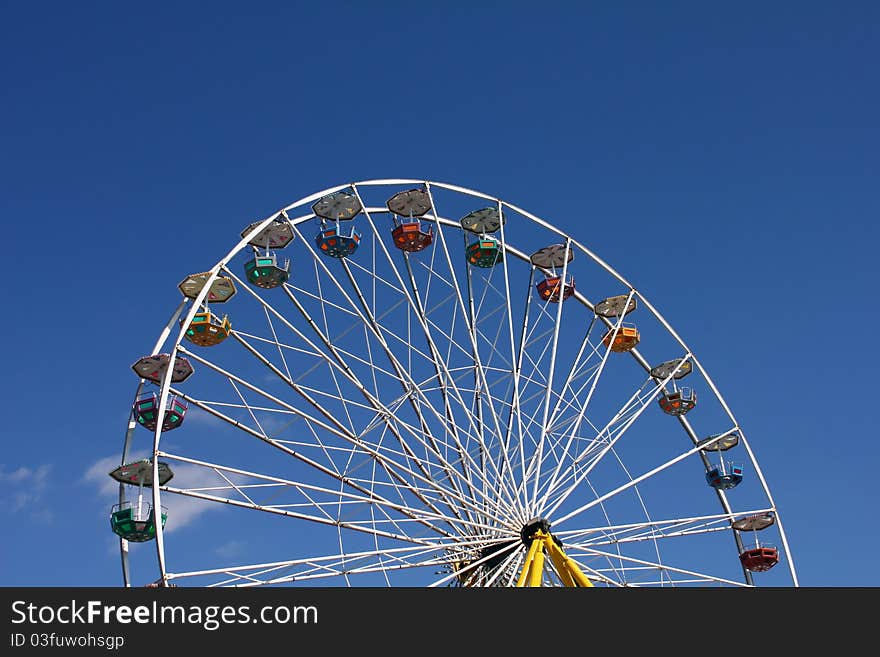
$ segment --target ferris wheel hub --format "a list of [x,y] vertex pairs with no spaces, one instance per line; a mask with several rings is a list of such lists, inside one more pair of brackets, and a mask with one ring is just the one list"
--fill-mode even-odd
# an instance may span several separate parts
[[[529,547],[532,543],[539,531],[550,536],[550,531],[551,523],[544,518],[537,517],[528,521],[521,530],[520,535],[523,544]],[[554,540],[558,541],[554,536]]]

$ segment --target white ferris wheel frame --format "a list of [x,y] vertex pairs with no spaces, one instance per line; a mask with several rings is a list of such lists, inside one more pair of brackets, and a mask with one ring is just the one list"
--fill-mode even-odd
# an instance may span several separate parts
[[[159,336],[151,353],[157,353],[173,334],[175,325],[180,326],[169,354],[170,363],[174,363],[180,351],[193,356],[182,344],[188,326],[205,302],[211,283],[228,270],[227,266],[233,258],[247,248],[249,242],[281,215],[289,222],[301,240],[298,226],[316,218],[312,212],[292,218],[288,215],[299,208],[310,209],[312,203],[330,194],[352,189],[360,201],[358,189],[375,186],[423,185],[430,197],[432,188],[463,194],[492,203],[501,213],[504,208],[528,218],[537,225],[559,237],[569,249],[583,253],[629,290],[627,303],[633,298],[646,308],[680,346],[684,354],[680,362],[690,361],[700,373],[720,404],[734,428],[740,439],[775,518],[793,585],[798,586],[797,575],[786,535],[769,487],[745,434],[714,382],[691,349],[655,307],[626,279],[584,245],[540,218],[517,206],[481,192],[455,185],[427,180],[402,178],[398,179],[373,179],[336,185],[302,198],[286,206],[260,221],[253,224],[251,228],[229,252],[207,272],[208,278],[187,309],[190,299],[184,298],[174,312]],[[716,490],[722,511],[716,515],[668,520],[656,524],[665,524],[685,535],[689,532],[730,530],[729,520],[734,516],[723,490]],[[706,439],[701,441],[685,416],[679,415],[677,419],[695,446],[670,462],[640,476],[621,487],[556,520],[560,522],[580,511],[597,504],[625,489],[633,486],[674,462],[701,452],[706,445]],[[159,458],[165,455],[160,448],[164,415],[171,390],[171,374],[173,367],[169,364],[159,386],[157,427],[153,435],[151,460],[152,466],[152,481],[159,482]],[[326,557],[251,565],[247,567],[257,573],[264,573],[298,564],[315,564],[323,559],[328,563],[338,560],[355,558],[359,555],[341,554]],[[160,578],[157,582],[167,586],[170,577],[166,567],[165,543],[162,522],[155,522],[155,540]],[[543,426],[546,426],[556,355],[555,342],[559,339],[560,322],[563,303],[558,303],[551,355],[548,391],[544,406]],[[502,221],[500,245],[504,252],[505,282],[507,286],[506,264],[508,255],[529,262],[529,256],[507,243],[504,237],[504,225]],[[124,585],[131,586],[129,567],[129,543],[120,537],[120,553]],[[128,423],[122,457],[123,464],[127,461],[132,445],[132,437],[137,424],[132,415]],[[175,456],[180,462],[189,462],[244,475],[256,475],[250,472]],[[161,489],[178,492],[168,486],[152,485],[152,509],[162,509]],[[429,218],[439,226],[461,228],[458,221],[440,216],[433,210]],[[391,213],[387,207],[370,207],[362,204],[362,212],[368,219],[373,215]],[[683,576],[682,582],[691,581],[685,578],[691,575],[701,582],[699,573],[665,565],[662,567]],[[650,540],[651,537],[626,536],[627,526],[601,528],[619,532],[623,540]],[[629,353],[645,371],[650,373],[651,365],[634,348]],[[575,289],[573,297],[592,311],[595,306],[579,291]],[[222,569],[199,571],[190,575],[221,574],[228,571]],[[588,575],[599,581],[611,581],[598,571],[589,571]],[[608,328],[619,327],[624,317],[622,312],[616,323],[602,318]],[[743,582],[714,578],[719,582],[742,587]],[[450,574],[431,585],[436,586],[450,581],[456,574]],[[745,585],[753,585],[750,573],[744,570]],[[146,380],[141,379],[134,398],[142,392]],[[733,531],[739,551],[743,549],[738,533]],[[120,483],[120,502],[124,502],[125,492],[124,485]],[[539,477],[535,476],[533,496],[537,496]],[[562,269],[562,281],[566,280],[567,261]],[[603,556],[602,550],[590,550],[594,555]],[[513,324],[510,320],[510,338],[513,343]],[[437,549],[435,545],[425,549],[426,554]],[[648,569],[654,565],[644,560],[643,566]],[[638,569],[639,559],[630,560]],[[645,525],[640,523],[632,527],[644,529]],[[672,378],[670,374],[662,384],[668,383]],[[260,581],[255,579],[253,583],[244,585],[258,585]],[[283,576],[272,582],[284,582]],[[210,495],[204,495],[205,500],[213,499]],[[412,554],[417,554],[418,550],[409,549]],[[469,565],[473,567],[479,565],[479,561]],[[611,449],[613,442],[604,449]],[[433,563],[430,558],[424,563]],[[506,558],[513,559],[513,553]],[[598,375],[593,384],[598,383]],[[264,479],[272,478],[260,475]]]

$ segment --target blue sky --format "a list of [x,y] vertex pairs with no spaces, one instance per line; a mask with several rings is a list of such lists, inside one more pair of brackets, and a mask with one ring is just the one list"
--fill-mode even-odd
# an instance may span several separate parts
[[230,250],[245,226],[315,192],[352,181],[400,177],[452,183],[498,197],[536,214],[584,244],[628,279],[657,308],[700,358],[747,434],[782,515],[802,586],[880,586],[874,555],[877,495],[872,476],[880,455],[870,414],[878,358],[870,332],[876,324],[878,165],[880,94],[876,80],[880,11],[874,3],[542,3],[443,3],[430,9],[406,3],[212,3],[181,3],[144,9],[99,2],[82,5],[5,3],[0,24],[3,76],[0,130],[0,199],[7,256],[2,260],[5,355],[3,453],[0,463],[0,517],[11,538],[0,543],[0,585],[118,585],[122,579],[106,514],[115,500],[106,473],[118,460],[136,379],[129,366],[149,350],[180,298],[176,286],[189,273],[207,270]]

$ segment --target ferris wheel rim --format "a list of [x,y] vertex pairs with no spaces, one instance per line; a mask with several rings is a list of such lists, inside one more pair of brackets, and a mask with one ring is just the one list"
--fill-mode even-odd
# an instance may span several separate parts
[[[423,185],[429,190],[434,187],[464,194],[497,203],[499,208],[505,207],[533,221],[557,235],[573,248],[576,248],[604,269],[629,290],[631,295],[644,305],[678,343],[700,373],[723,408],[741,439],[769,503],[769,509],[776,514],[779,530],[793,581],[797,586],[797,578],[787,541],[772,495],[755,456],[741,427],[711,377],[692,351],[664,317],[638,290],[609,265],[578,241],[536,216],[506,201],[472,189],[428,180],[405,178],[373,179],[337,185],[304,197],[284,207],[252,225],[252,230],[243,234],[237,245],[208,272],[208,279],[186,313],[182,312],[187,301],[183,301],[157,342],[154,352],[167,342],[171,332],[170,328],[178,317],[182,315],[181,327],[169,355],[173,359],[180,350],[187,325],[204,302],[210,284],[226,270],[230,261],[248,247],[249,243],[261,230],[280,217],[284,217],[294,228],[315,217],[313,213],[290,219],[289,212],[338,191],[372,186]],[[160,382],[159,426],[155,432],[153,444],[153,465],[158,470],[158,459],[160,454],[161,420],[166,400],[171,391],[170,375]],[[161,522],[156,526],[156,543],[162,581],[167,583],[169,575],[165,567],[164,547]],[[528,255],[504,241],[502,225],[502,247],[505,252],[521,260],[528,260]],[[426,216],[438,223],[454,227],[457,221],[437,215],[433,209]],[[153,508],[161,508],[160,490],[164,487],[157,486],[153,488]],[[386,208],[364,206],[363,210],[367,215],[391,212]],[[679,421],[693,439],[697,438],[684,417],[678,417]],[[642,367],[650,372],[650,365],[633,350],[633,354]],[[574,296],[589,307],[593,306],[581,292],[575,291]],[[725,497],[719,491],[723,506]],[[124,454],[128,451],[128,438]],[[125,577],[128,584],[127,566]],[[561,314],[562,304],[557,308]],[[142,379],[138,391],[144,384]]]

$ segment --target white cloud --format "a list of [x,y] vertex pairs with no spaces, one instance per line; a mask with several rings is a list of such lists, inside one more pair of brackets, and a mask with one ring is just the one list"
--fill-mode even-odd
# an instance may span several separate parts
[[192,424],[194,423],[217,427],[231,427],[227,422],[204,410],[194,405],[190,405],[187,411],[184,419],[184,423]]
[[[170,533],[179,530],[197,520],[205,513],[222,509],[225,505],[182,495],[164,492],[161,497],[161,505],[167,509],[167,519],[164,531]],[[97,487],[98,494],[107,500],[107,512],[118,501],[119,483],[110,477],[109,473],[120,465],[119,456],[110,456],[99,460],[89,467],[84,477],[84,481]],[[206,468],[188,464],[171,462],[174,476],[169,485],[184,489],[194,489],[229,485],[218,474]],[[128,492],[128,499],[137,499],[137,487],[131,486]],[[150,503],[152,502],[152,488],[144,488],[144,494]],[[132,454],[129,463],[144,458],[146,454]]]
[[49,475],[52,468],[52,464],[44,464],[33,468],[25,466],[20,466],[11,471],[6,471],[5,465],[0,465],[0,511],[8,511],[14,513],[28,511],[33,518],[43,521],[50,521],[52,517],[43,501],[43,496],[49,484]]
[[235,540],[231,540],[216,548],[215,553],[220,557],[226,560],[229,560],[244,554],[248,544],[244,541]]
[[[113,499],[118,493],[119,484],[109,476],[109,473],[120,465],[120,460],[118,455],[103,458],[98,461],[88,468],[83,478],[86,482],[94,484],[97,486],[102,497]],[[134,461],[145,457],[145,454],[133,456],[131,460]]]
[[[277,435],[291,428],[294,423],[302,420],[292,413],[277,411],[256,411],[257,422],[245,409],[226,409],[220,410],[248,427],[258,430],[257,423],[267,435],[272,436]],[[234,426],[198,407],[189,407],[184,421],[196,425],[208,426],[215,430],[238,431]]]

